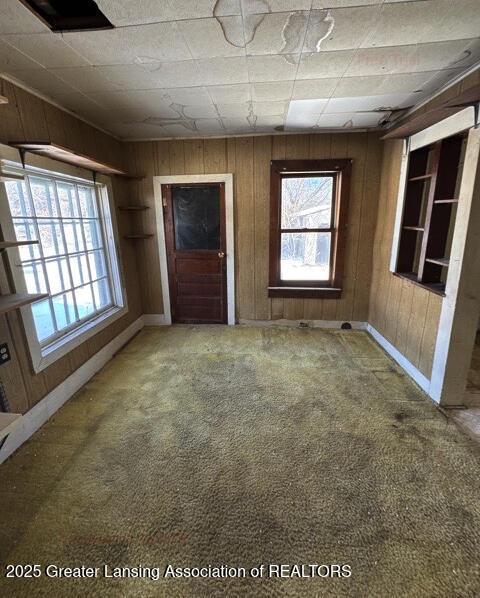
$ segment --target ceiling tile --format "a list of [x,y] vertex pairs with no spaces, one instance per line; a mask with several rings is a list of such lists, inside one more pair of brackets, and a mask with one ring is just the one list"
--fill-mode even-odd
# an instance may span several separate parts
[[286,125],[289,127],[299,127],[304,128],[313,127],[317,121],[319,116],[326,107],[328,100],[324,99],[310,99],[306,100],[293,100],[290,103],[286,120]]
[[156,139],[170,136],[164,127],[157,125],[145,123],[114,123],[108,125],[108,130],[122,139]]
[[275,13],[259,15],[249,15],[244,17],[244,23],[247,54],[251,55],[274,54],[296,54],[302,51],[305,33],[309,17],[309,13],[304,11],[302,12],[291,12]]
[[251,82],[272,81],[277,81],[294,80],[298,65],[299,55],[290,55],[284,54],[282,55],[254,56],[247,56],[248,73]]
[[292,80],[288,81],[260,82],[252,83],[252,99],[259,102],[272,101],[287,100],[291,99],[294,82],[295,81]]
[[330,51],[352,49],[359,47],[369,31],[374,27],[381,9],[379,5],[373,6],[364,6],[353,8],[334,10],[315,10],[311,12],[305,43],[304,52],[317,52],[321,50]]
[[[348,7],[370,5],[381,4],[386,0],[313,0],[312,5],[312,9],[339,8],[343,8]],[[401,1],[409,1],[407,0],[398,0]]]
[[256,119],[255,119],[250,122],[244,117],[240,118],[222,118],[223,124],[228,134],[243,134],[254,133],[255,131],[254,123]]
[[477,37],[480,30],[480,13],[478,0],[457,0],[453,2],[449,0],[428,0],[421,2],[389,3],[383,5],[378,15],[375,26],[363,42],[361,47],[370,47],[403,45],[473,38]]
[[345,72],[345,76],[361,76],[400,73],[410,73],[440,69],[455,65],[467,67],[475,63],[476,55],[469,49],[472,42],[468,41],[443,42],[405,46],[394,46],[386,48],[377,48],[359,49]]
[[70,92],[66,93],[64,92],[55,95],[55,100],[73,112],[80,114],[84,111],[89,110],[93,111],[103,109],[102,104],[80,92]]
[[331,96],[340,80],[339,78],[326,78],[324,79],[299,80],[295,81],[292,99],[305,99],[328,98]]
[[300,59],[299,70],[298,68],[297,79],[308,79],[331,78],[341,77],[345,72],[355,55],[355,50],[344,50],[346,51],[325,52],[321,52],[313,54],[303,54]]
[[0,69],[6,72],[11,72],[26,69],[42,68],[40,64],[30,58],[1,39],[0,42]]
[[282,102],[275,102],[270,101],[266,102],[253,102],[252,108],[254,113],[258,116],[285,116],[287,111],[289,102],[284,101]]
[[19,1],[9,0],[0,0],[0,34],[17,34],[27,33],[31,34],[36,33],[49,32],[49,28]]
[[182,115],[179,111],[181,107],[172,107],[172,102],[163,89],[159,89],[157,90],[123,91],[99,93],[92,93],[88,96],[104,107],[108,107],[120,114],[125,114],[124,118],[131,118],[137,120],[142,120],[148,117],[169,118],[178,118]]
[[[114,91],[122,89],[120,85],[109,80],[106,76],[101,67],[87,66],[89,67],[74,67],[52,69],[48,71],[78,91],[87,92],[95,92]],[[133,67],[120,67],[124,69]],[[115,67],[106,67],[110,69]]]
[[331,113],[373,112],[386,108],[390,110],[383,111],[391,111],[391,109],[405,108],[411,106],[412,98],[412,94],[391,94],[387,95],[366,96],[341,98],[331,98],[328,103],[323,112],[324,114]]
[[86,66],[89,64],[86,59],[81,56],[62,40],[62,36],[54,35],[50,33],[11,35],[7,36],[3,39],[12,46],[38,63],[47,68],[81,66]]
[[33,89],[46,95],[51,97],[55,97],[60,94],[78,90],[51,72],[41,67],[40,68],[30,69],[13,72],[13,76],[19,79],[19,80]]
[[207,90],[212,100],[216,104],[229,104],[245,102],[249,101],[251,98],[251,93],[250,84],[246,83],[242,84],[225,85],[213,86],[209,86]]
[[197,105],[211,105],[212,101],[206,87],[186,87],[184,88],[171,88],[163,90],[165,97],[168,97],[169,101],[174,103],[186,105],[196,104]]
[[241,9],[240,0],[162,0],[168,3],[175,18],[179,20],[184,19],[188,19],[201,18],[215,16],[242,15]]
[[223,118],[246,118],[252,113],[251,102],[244,102],[246,103],[224,104],[218,104],[217,106],[218,114]]
[[241,15],[240,0],[141,0],[141,2],[134,2],[130,0],[97,0],[97,4],[113,24],[117,26],[122,26],[188,19],[210,17],[214,16]]
[[243,15],[253,14],[257,14],[278,12],[301,11],[308,11],[311,7],[312,0],[241,0]]
[[182,124],[178,123],[176,124],[171,124],[162,126],[163,131],[166,136],[175,137],[200,137],[201,133],[197,129],[193,128],[193,129],[188,126],[187,123]]
[[175,63],[161,63],[155,66],[154,70],[155,76],[163,83],[162,87],[184,87],[218,85],[240,83],[248,83],[248,76],[245,57],[230,57],[228,58],[216,58],[184,61]]
[[333,93],[333,97],[342,97],[387,94],[403,92],[410,93],[420,89],[428,76],[428,73],[402,73],[398,74],[350,77],[345,77],[340,79]]
[[193,58],[240,56],[245,55],[245,45],[243,31],[243,22],[241,16],[231,16],[227,17],[189,20],[179,22],[178,27],[182,34],[189,48]]
[[209,105],[204,104],[202,105],[197,105],[194,103],[183,106],[183,113],[187,118],[191,118],[195,119],[200,118],[218,118],[217,108],[212,103]]
[[379,122],[385,118],[385,113],[366,112],[368,113],[344,114],[322,114],[317,121],[317,127],[322,128],[361,128],[374,127],[378,126]]
[[225,131],[221,119],[200,119],[196,121],[197,130],[202,134],[211,135],[224,135]]
[[109,30],[91,31],[75,33],[64,33],[63,37],[67,43],[85,58],[94,65],[137,64],[185,60],[191,58],[190,52],[184,40],[175,23],[159,23],[147,25],[119,28]]

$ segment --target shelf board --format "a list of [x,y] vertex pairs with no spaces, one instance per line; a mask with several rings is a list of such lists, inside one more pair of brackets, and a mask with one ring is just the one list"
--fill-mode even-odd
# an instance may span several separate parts
[[412,177],[408,179],[409,182],[422,181],[424,181],[429,179],[434,175],[431,173],[427,173],[429,174],[419,175],[421,176]]
[[37,240],[26,240],[24,241],[0,241],[0,251],[12,247],[22,246],[26,245],[37,244],[40,242]]
[[122,211],[143,211],[149,209],[150,209],[149,206],[142,205],[138,206],[134,205],[129,205],[131,206],[119,206],[119,208],[118,209]]
[[410,230],[415,231],[424,232],[424,228],[423,227],[415,226],[403,226],[403,229],[406,230]]
[[449,265],[449,258],[425,258],[425,261],[431,263],[439,265],[443,267],[448,267]]
[[0,95],[0,104],[8,104],[9,102],[8,98],[2,95]]
[[130,235],[124,235],[124,238],[127,239],[135,240],[140,239],[145,239],[155,236],[152,234],[132,234]]
[[451,204],[458,203],[459,200],[457,199],[441,199],[437,200],[434,200],[434,203],[437,204]]
[[2,314],[32,303],[41,299],[48,297],[48,294],[20,294],[16,293],[14,294],[0,295],[0,314]]
[[12,147],[44,156],[81,167],[101,173],[109,175],[117,175],[132,178],[137,178],[130,174],[109,164],[98,161],[59,145],[49,142],[17,142],[9,142]]
[[15,427],[20,423],[22,416],[21,414],[6,412],[0,412],[0,440],[2,440],[12,432]]

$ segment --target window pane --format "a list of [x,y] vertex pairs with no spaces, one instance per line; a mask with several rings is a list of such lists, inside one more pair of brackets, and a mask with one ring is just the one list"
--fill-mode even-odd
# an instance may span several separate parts
[[67,253],[74,253],[85,250],[82,234],[81,225],[81,220],[64,220],[63,222],[65,237],[67,245]]
[[37,335],[40,342],[53,335],[55,331],[54,325],[50,308],[49,300],[48,299],[32,304],[32,309]]
[[312,177],[282,178],[281,217],[281,228],[330,228],[332,207],[333,187],[333,177]]
[[54,297],[52,300],[56,320],[58,329],[60,330],[69,326],[75,322],[75,311],[74,307],[73,294],[70,292]]
[[55,294],[67,289],[71,288],[70,278],[66,258],[55,260],[47,260],[45,263],[51,294]]
[[87,317],[95,311],[92,292],[91,285],[86,285],[79,288],[74,291],[76,300],[79,317],[80,319]]
[[96,205],[95,193],[93,188],[79,186],[78,188],[81,216],[84,218],[94,218],[98,217]]
[[12,216],[32,216],[32,211],[27,192],[25,181],[7,181],[5,184]]
[[281,244],[281,280],[301,280],[309,281],[320,280],[329,280],[329,274],[331,233],[282,233]]
[[62,217],[77,217],[81,214],[79,214],[75,191],[74,187],[72,184],[61,182],[57,182],[57,189],[61,213]]
[[60,224],[56,221],[52,220],[46,221],[40,220],[38,223],[39,234],[44,256],[47,257],[65,253],[65,250],[61,233]]
[[107,280],[105,278],[93,283],[93,288],[97,309],[100,309],[110,304],[111,303],[109,286]]
[[105,260],[102,252],[100,251],[89,252],[89,258],[90,268],[92,279],[97,279],[106,276],[107,272],[106,269]]
[[24,275],[28,293],[46,293],[47,291],[43,269],[42,264],[39,263],[24,265]]
[[81,254],[77,256],[73,256],[69,258],[71,270],[72,270],[73,284],[75,286],[80,286],[90,281],[89,275],[88,273],[87,258],[85,254]]
[[[34,225],[31,222],[18,219],[13,220],[16,239],[20,241],[31,240],[36,240],[36,233]],[[38,258],[40,255],[38,243],[33,245],[19,246],[20,259],[24,261]]]
[[58,213],[54,195],[53,186],[52,182],[48,179],[36,177],[29,177],[31,191],[36,217],[45,217],[58,216]]
[[177,250],[220,250],[220,190],[218,186],[197,187],[172,187],[172,196],[175,232],[175,245]]
[[85,238],[86,245],[87,249],[92,249],[97,248],[102,246],[101,236],[99,224],[98,220],[82,220],[84,230]]

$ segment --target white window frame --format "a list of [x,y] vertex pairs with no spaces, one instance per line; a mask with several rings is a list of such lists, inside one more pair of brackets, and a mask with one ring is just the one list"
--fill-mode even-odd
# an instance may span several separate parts
[[[112,186],[110,178],[103,175],[97,175],[95,184],[105,245],[105,256],[111,276],[112,306],[82,323],[46,345],[42,345],[38,340],[31,305],[20,308],[27,342],[33,368],[36,373],[40,372],[124,315],[128,312],[127,297],[121,265],[121,258],[117,240],[118,232]],[[28,154],[28,171],[52,177],[57,177],[74,182],[92,184],[92,172],[43,157]],[[8,180],[9,175],[20,176],[24,167],[18,160],[18,153],[10,147],[0,145],[0,180]],[[5,240],[12,240],[16,238],[5,185],[0,182],[0,219]],[[21,267],[20,254],[17,246],[7,250],[16,292],[27,293],[25,278]],[[6,288],[1,292],[9,292]]]

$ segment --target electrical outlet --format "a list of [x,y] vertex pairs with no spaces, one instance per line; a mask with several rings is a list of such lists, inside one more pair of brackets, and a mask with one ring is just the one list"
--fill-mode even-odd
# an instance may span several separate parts
[[1,344],[0,345],[0,365],[4,364],[5,363],[11,359],[11,357],[9,349],[7,343],[3,343]]

